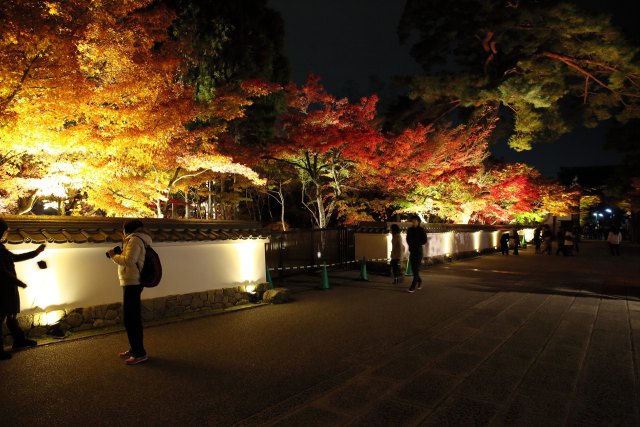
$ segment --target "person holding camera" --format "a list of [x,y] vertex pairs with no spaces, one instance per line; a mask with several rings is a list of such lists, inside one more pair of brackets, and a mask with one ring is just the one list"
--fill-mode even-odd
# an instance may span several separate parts
[[120,357],[124,359],[126,365],[134,365],[147,361],[148,357],[143,344],[143,328],[141,314],[141,294],[144,288],[140,283],[140,274],[144,264],[146,247],[152,243],[152,239],[143,229],[143,223],[139,220],[131,220],[124,224],[123,233],[123,248],[117,247],[107,252],[107,256],[118,265],[118,275],[121,287],[123,287],[123,319],[130,346],[129,350],[119,353]]
[[[25,261],[34,258],[44,251],[46,246],[43,244],[36,249],[32,251],[20,254],[14,254],[7,249],[4,244],[0,243],[0,331],[5,320],[13,339],[13,350],[37,345],[37,342],[26,338],[24,333],[20,327],[16,317],[20,310],[20,301],[18,287],[27,288],[26,284],[17,278],[15,268],[15,262]],[[0,218],[0,240],[4,240],[8,227],[7,223]],[[4,351],[0,345],[0,360],[6,360],[11,358],[11,354]]]

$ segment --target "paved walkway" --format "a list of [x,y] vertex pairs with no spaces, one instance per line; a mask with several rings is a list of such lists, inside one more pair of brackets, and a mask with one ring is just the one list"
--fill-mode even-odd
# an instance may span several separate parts
[[0,404],[1,425],[234,425],[323,426],[346,425],[379,426],[424,425],[538,425],[543,426],[640,425],[639,401],[640,335],[640,250],[628,247],[621,257],[609,257],[603,243],[584,243],[579,257],[535,256],[529,248],[518,257],[493,255],[433,267],[424,272],[425,288],[411,295],[389,284],[389,278],[370,275],[371,282],[358,282],[356,271],[331,273],[331,291],[313,290],[321,282],[318,276],[291,277],[284,283],[295,291],[294,303],[175,323],[146,329],[146,344],[152,358],[146,365],[124,367],[114,354],[126,347],[124,334],[120,333],[45,346],[17,353],[11,361],[0,363],[0,383],[5,392]]

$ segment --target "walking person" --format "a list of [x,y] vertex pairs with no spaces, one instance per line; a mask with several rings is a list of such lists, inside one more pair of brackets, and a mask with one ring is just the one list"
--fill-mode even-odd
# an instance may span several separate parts
[[513,245],[513,254],[515,255],[519,255],[519,251],[518,250],[520,246],[520,237],[516,228],[514,228],[512,233]]
[[620,256],[620,246],[622,239],[622,233],[618,227],[614,227],[609,231],[608,235],[607,240],[609,244],[610,250],[612,256]]
[[545,224],[542,231],[542,237],[544,244],[543,248],[542,253],[546,253],[547,255],[551,255],[552,247],[552,235],[551,230],[549,226]]
[[564,239],[565,231],[562,227],[558,230],[557,237],[557,244],[558,246],[556,250],[556,256],[560,254],[561,253],[565,254],[564,243]]
[[423,257],[423,245],[427,243],[427,233],[421,225],[420,219],[417,215],[412,218],[412,226],[407,229],[406,241],[409,249],[409,261],[412,269],[413,277],[411,286],[407,292],[413,293],[416,289],[420,290],[422,287],[422,280],[420,276],[420,269]]
[[508,232],[504,232],[506,233],[503,233],[500,239],[501,253],[503,255],[509,255],[509,243],[510,237]]
[[542,232],[541,227],[537,227],[534,232],[533,243],[534,241],[535,249],[535,254],[539,254],[541,253],[542,239]]
[[576,255],[580,254],[579,253],[580,244],[581,240],[582,232],[582,228],[579,226],[575,226],[573,229],[573,247]]
[[392,236],[391,243],[391,255],[390,253],[393,282],[394,286],[399,283],[403,277],[401,272],[400,265],[401,261],[405,255],[405,250],[404,245],[402,239],[400,228],[397,224],[391,224],[391,232]]
[[145,246],[149,246],[153,240],[143,229],[143,223],[139,220],[131,220],[124,224],[123,233],[124,232],[122,253],[119,254],[113,249],[108,252],[108,256],[118,265],[118,274],[120,285],[123,289],[123,319],[130,346],[129,350],[119,353],[120,357],[124,359],[126,365],[134,365],[147,361],[148,357],[143,344],[143,328],[141,314],[141,294],[144,288],[140,283],[140,273],[144,264],[145,256]]
[[[0,331],[6,319],[7,327],[13,339],[13,350],[37,345],[37,341],[27,339],[24,333],[20,327],[16,317],[20,310],[20,299],[18,287],[27,288],[26,284],[16,277],[15,262],[19,262],[31,259],[36,257],[47,247],[43,244],[36,249],[32,251],[20,254],[15,254],[11,252],[0,242]],[[4,220],[0,219],[0,240],[4,240],[5,234],[8,229],[8,225]],[[11,354],[5,351],[0,344],[0,360],[6,360],[11,358]]]
[[564,239],[563,252],[564,256],[573,256],[574,239],[575,241],[574,235],[571,229],[567,229],[564,234]]

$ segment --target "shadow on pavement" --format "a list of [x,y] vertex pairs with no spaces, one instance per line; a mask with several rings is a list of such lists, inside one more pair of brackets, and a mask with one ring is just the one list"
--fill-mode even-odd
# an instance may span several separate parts
[[459,289],[484,292],[510,292],[536,294],[543,294],[585,298],[622,299],[627,299],[636,301],[640,301],[640,288],[633,287],[613,286],[608,286],[600,284],[577,283],[575,284],[563,284],[556,287],[545,287],[525,285],[507,285],[503,284],[499,285],[473,284],[455,285]]

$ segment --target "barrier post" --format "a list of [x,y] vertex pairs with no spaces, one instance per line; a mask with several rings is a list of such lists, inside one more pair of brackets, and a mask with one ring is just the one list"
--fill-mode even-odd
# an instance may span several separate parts
[[368,275],[366,262],[366,258],[364,256],[361,261],[361,268],[360,275],[360,279],[364,281],[368,281]]
[[321,288],[322,290],[326,290],[330,289],[327,269],[326,262],[324,262],[322,268]]
[[269,287],[269,289],[274,289],[273,281],[268,267],[266,270],[266,277]]
[[405,272],[405,276],[413,276],[413,274],[410,261],[408,258],[407,260]]

